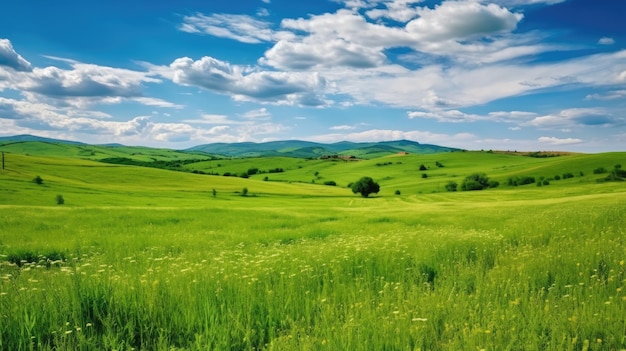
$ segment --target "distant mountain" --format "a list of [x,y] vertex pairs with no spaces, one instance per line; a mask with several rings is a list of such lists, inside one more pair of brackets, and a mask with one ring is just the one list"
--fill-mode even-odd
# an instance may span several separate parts
[[[446,152],[458,150],[453,148],[435,145],[423,144],[414,141],[406,140],[375,142],[363,142],[359,143],[345,141],[328,144],[297,140],[286,140],[261,143],[248,142],[234,143],[216,143],[200,145],[181,151],[187,153],[203,153],[228,157],[260,157],[279,156],[301,158],[316,158],[326,155],[352,156],[369,159],[402,152],[417,154],[428,154]],[[89,144],[79,142],[41,137],[30,135],[15,135],[17,136],[0,137],[0,143],[5,144],[29,142],[37,142],[72,145],[81,147]],[[93,145],[111,149],[122,147],[125,145],[114,143],[109,144]]]
[[230,157],[250,157],[279,156],[304,158],[319,157],[325,155],[351,155],[363,158],[370,158],[403,152],[422,154],[427,154],[453,151],[458,149],[434,145],[424,144],[407,140],[361,143],[343,141],[337,143],[327,144],[295,140],[288,140],[259,143],[246,142],[240,143],[218,143],[195,146],[184,151],[202,152],[214,155],[220,155]]
[[42,137],[31,135],[17,135],[15,136],[0,137],[0,142],[6,143],[7,142],[36,142],[57,143],[77,145],[88,145],[81,142],[72,141],[57,139]]

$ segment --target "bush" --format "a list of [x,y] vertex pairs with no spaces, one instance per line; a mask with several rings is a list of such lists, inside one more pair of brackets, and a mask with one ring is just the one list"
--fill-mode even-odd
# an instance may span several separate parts
[[508,185],[511,186],[518,186],[530,184],[535,183],[535,178],[530,176],[520,176],[516,177],[512,177],[508,179]]
[[485,189],[489,187],[489,179],[485,173],[473,173],[465,178],[461,185],[461,189],[464,191],[468,191],[481,190]]
[[394,194],[397,195],[401,195],[401,191],[399,190],[395,190]]
[[554,180],[558,181],[559,180],[562,178],[558,175],[557,174],[554,178]]
[[453,192],[457,191],[458,185],[456,182],[452,181],[451,181],[447,183],[445,187],[447,191],[452,192]]
[[362,177],[356,182],[352,184],[351,189],[355,194],[360,193],[362,197],[366,198],[372,193],[377,193],[381,190],[379,184],[374,181],[371,177]]
[[438,161],[435,162],[437,163],[435,163],[437,167],[442,168],[444,167],[444,165]]
[[332,186],[336,186],[337,185],[335,181],[329,180],[331,181],[326,181],[325,180],[324,185]]
[[39,185],[43,184],[43,180],[39,175],[37,176],[33,179],[33,181],[34,183],[38,185]]
[[574,174],[570,172],[566,173],[565,172],[562,176],[563,179],[567,179],[574,178]]
[[247,196],[248,194],[248,188],[246,187],[245,186],[242,190],[241,194],[243,195],[241,196]]
[[604,167],[600,167],[593,170],[594,175],[595,174],[602,174],[607,173],[607,171]]
[[421,164],[419,168],[420,171],[424,171],[428,169],[427,168],[424,164]]
[[426,173],[423,173],[421,176],[421,178],[425,179],[429,177],[428,176]]
[[490,180],[488,183],[488,187],[491,188],[497,188],[499,186],[499,182],[494,180]]
[[542,184],[545,186],[550,185],[550,183],[548,179],[546,179],[542,181]]
[[258,173],[259,171],[259,169],[257,168],[249,168],[247,171],[247,175],[254,175]]
[[66,202],[65,201],[62,195],[60,195],[60,194],[56,196],[56,201],[57,205],[62,205]]

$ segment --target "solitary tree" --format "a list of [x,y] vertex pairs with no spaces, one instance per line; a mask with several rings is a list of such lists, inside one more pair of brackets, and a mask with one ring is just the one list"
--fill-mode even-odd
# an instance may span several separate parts
[[374,181],[371,177],[363,177],[356,182],[352,184],[351,188],[354,194],[360,193],[362,197],[366,198],[372,193],[377,193],[381,190],[379,184]]

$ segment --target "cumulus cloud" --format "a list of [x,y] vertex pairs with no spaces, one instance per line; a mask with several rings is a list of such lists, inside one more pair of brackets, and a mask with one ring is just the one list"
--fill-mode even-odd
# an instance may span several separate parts
[[[366,11],[366,14],[369,18],[374,19],[387,18],[398,22],[405,23],[417,16],[419,12],[415,5],[423,1],[421,0],[394,0],[390,1],[379,1],[385,7],[381,8],[377,8]],[[376,6],[376,4],[372,4],[372,6]]]
[[522,14],[512,13],[507,9],[494,4],[485,5],[471,1],[446,1],[433,9],[423,8],[417,11],[420,17],[408,23],[406,27],[407,31],[413,34],[422,40],[431,41],[457,40],[472,39],[479,36],[488,35],[511,31],[516,28],[518,22],[523,18]]
[[15,51],[10,40],[6,39],[0,39],[0,67],[3,66],[8,67],[16,71],[28,72],[32,70],[32,65],[20,55]]
[[318,106],[324,104],[321,97],[326,85],[326,80],[316,73],[281,72],[269,71],[256,71],[247,67],[234,65],[211,57],[204,57],[196,62],[190,58],[184,57],[174,61],[170,66],[173,71],[173,81],[178,84],[201,87],[214,92],[232,95],[235,100],[246,101],[250,100],[254,101],[296,105],[309,105]]
[[55,67],[34,68],[31,74],[23,81],[16,85],[19,89],[53,97],[103,97],[110,96],[137,97],[141,95],[141,84],[145,82],[160,82],[159,80],[149,77],[146,73],[124,69],[101,66],[90,64],[74,63],[71,70],[66,70]]

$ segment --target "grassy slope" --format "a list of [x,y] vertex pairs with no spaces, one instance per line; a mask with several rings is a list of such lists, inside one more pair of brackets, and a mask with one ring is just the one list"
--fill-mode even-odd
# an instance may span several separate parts
[[[592,169],[626,163],[626,153],[583,155],[544,159],[482,153],[395,156],[360,162],[309,161],[278,158],[210,161],[206,167],[243,171],[250,167],[287,169],[285,173],[263,174],[247,179],[103,164],[74,157],[41,157],[8,153],[6,170],[0,172],[0,258],[23,251],[45,254],[62,251],[69,260],[60,267],[26,269],[0,264],[0,348],[12,349],[53,349],[180,349],[356,350],[387,349],[506,349],[579,350],[624,349],[625,267],[626,183],[597,183]],[[502,183],[515,175],[552,176],[570,171],[578,177],[554,182],[549,186],[502,187],[480,192],[443,192],[440,185],[480,170]],[[361,199],[344,187],[363,174],[379,179],[383,190],[377,199]],[[235,193],[245,187],[260,196],[244,198]],[[341,187],[309,184],[335,179]],[[63,194],[67,205],[55,206],[55,194]],[[419,164],[429,167],[427,180],[420,177]],[[31,182],[37,174],[45,180],[42,186]],[[210,193],[214,187],[219,192],[215,200]],[[402,196],[393,195],[394,189],[402,189]]]

